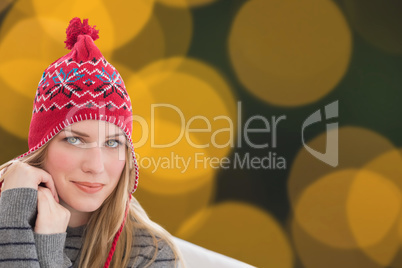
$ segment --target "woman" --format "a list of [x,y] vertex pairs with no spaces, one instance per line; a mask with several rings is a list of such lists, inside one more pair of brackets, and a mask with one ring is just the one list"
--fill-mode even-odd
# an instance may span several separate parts
[[139,204],[132,196],[138,185],[138,170],[131,137],[132,129],[132,115],[131,102],[119,73],[103,56],[93,41],[98,38],[98,30],[89,26],[87,19],[82,22],[79,18],[73,18],[67,30],[66,47],[72,51],[54,62],[45,70],[39,83],[34,103],[28,141],[30,150],[26,153],[0,167],[1,174],[0,183],[0,267],[176,267],[180,254],[167,231],[151,221]]

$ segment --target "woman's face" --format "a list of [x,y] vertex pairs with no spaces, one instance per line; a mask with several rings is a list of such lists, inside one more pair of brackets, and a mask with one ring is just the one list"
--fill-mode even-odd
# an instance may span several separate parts
[[66,128],[50,141],[47,151],[44,168],[53,178],[61,203],[79,212],[92,212],[99,208],[107,197],[111,194],[117,185],[125,164],[126,141],[124,133],[115,125],[107,122],[91,120],[77,122]]

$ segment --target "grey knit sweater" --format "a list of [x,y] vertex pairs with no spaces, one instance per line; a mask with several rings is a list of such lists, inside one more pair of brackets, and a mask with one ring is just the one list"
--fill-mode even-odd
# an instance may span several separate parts
[[[78,267],[78,263],[82,241],[82,237],[85,226],[74,228],[68,228],[65,233],[46,235],[35,233],[32,228],[35,219],[37,202],[37,190],[29,188],[20,188],[7,190],[1,193],[0,202],[0,267],[14,268],[27,267],[47,267],[51,268],[66,267]],[[136,230],[134,239],[135,243],[132,248],[129,267],[143,267],[152,257],[155,251],[155,247],[151,235],[144,230]],[[158,251],[156,261],[149,267],[175,267],[174,255],[170,247],[164,241],[158,241]]]

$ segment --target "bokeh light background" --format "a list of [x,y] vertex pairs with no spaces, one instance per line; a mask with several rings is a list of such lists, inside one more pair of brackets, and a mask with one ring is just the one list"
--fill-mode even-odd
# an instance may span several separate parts
[[[402,3],[396,0],[124,0],[117,1],[95,0],[78,1],[0,0],[0,160],[5,162],[27,150],[27,136],[34,94],[42,72],[53,61],[68,52],[64,47],[65,29],[71,17],[89,18],[89,23],[100,29],[100,38],[96,43],[106,58],[121,72],[133,102],[134,114],[143,119],[134,122],[134,139],[142,144],[137,149],[141,168],[139,188],[135,195],[152,218],[176,236],[259,267],[296,268],[402,267],[402,219],[401,215],[402,181],[402,125],[399,118],[402,113],[402,30]],[[313,157],[304,147],[301,140],[301,126],[309,115],[335,101],[339,102],[339,117],[309,126],[304,133],[308,146],[325,153],[326,123],[338,122],[339,164],[335,168]],[[263,168],[241,167],[217,168],[193,164],[195,154],[234,161],[236,157],[265,157],[270,153],[285,160],[285,168]],[[272,117],[286,116],[276,128],[276,146],[272,143],[273,133],[249,132],[249,139],[255,144],[269,143],[269,148],[252,148],[237,129],[244,127],[246,120],[255,115],[266,117],[272,124]],[[170,143],[183,131],[178,114],[173,109],[161,108],[151,113],[150,105],[162,103],[178,107],[183,113],[186,123],[192,120],[191,127],[205,129],[207,119],[211,124],[210,131],[198,133],[187,131],[181,140],[169,148],[153,148],[150,140],[142,137],[151,133],[150,122],[154,116],[155,143]],[[188,170],[175,166],[156,169],[149,160],[169,157],[173,154],[191,160]],[[248,127],[261,129],[265,127],[262,120],[254,120]],[[189,143],[188,138],[195,144],[211,144],[199,149]],[[226,130],[230,127],[235,130],[232,135]],[[232,118],[231,124],[221,118]],[[220,146],[212,146],[212,139]],[[232,138],[234,147],[228,143]]]

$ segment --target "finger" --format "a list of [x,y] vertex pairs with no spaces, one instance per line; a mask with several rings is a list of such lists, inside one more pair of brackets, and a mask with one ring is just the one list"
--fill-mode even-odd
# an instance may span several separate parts
[[12,162],[9,166],[5,167],[2,171],[1,176],[4,177],[15,169],[19,162],[17,161],[12,161]]
[[37,196],[38,204],[38,215],[43,215],[48,214],[50,213],[50,209],[48,200],[45,194],[44,195],[42,188],[44,187],[39,187],[38,190],[38,198]]
[[41,172],[41,177],[40,175],[41,181],[38,183],[44,183],[46,187],[50,190],[53,196],[55,201],[59,203],[59,199],[56,188],[54,184],[54,182],[52,177],[50,174],[43,170],[38,171]]
[[38,189],[38,193],[40,193],[42,198],[42,200],[46,202],[48,207],[50,211],[53,211],[56,207],[56,202],[49,188],[39,186]]

